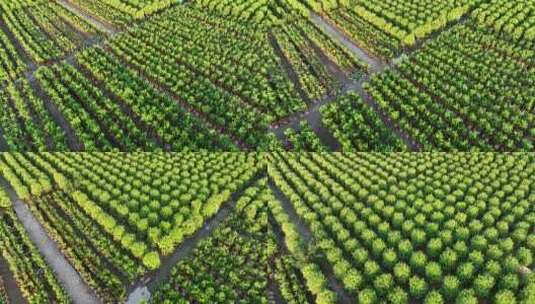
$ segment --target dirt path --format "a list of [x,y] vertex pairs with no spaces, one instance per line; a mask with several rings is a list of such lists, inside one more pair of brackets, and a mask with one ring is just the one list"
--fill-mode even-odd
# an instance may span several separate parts
[[[13,208],[18,219],[28,234],[30,239],[38,249],[43,258],[55,273],[58,280],[62,285],[67,293],[75,304],[100,304],[101,302],[95,295],[90,288],[81,278],[76,270],[71,266],[58,248],[56,244],[48,235],[44,229],[33,215],[26,204],[19,199],[16,193],[9,183],[4,177],[0,175],[0,185],[7,193],[12,203]],[[14,303],[20,303],[15,301]]]
[[132,290],[127,298],[126,304],[138,304],[145,300],[150,299],[150,291],[155,289],[168,278],[174,266],[179,262],[187,258],[196,247],[199,242],[209,237],[212,233],[233,211],[238,200],[246,189],[252,185],[261,178],[266,176],[262,169],[257,174],[242,186],[241,190],[235,191],[231,196],[228,202],[221,206],[216,215],[206,221],[203,227],[198,230],[191,236],[186,239],[177,247],[172,255],[164,258],[159,269],[154,272],[151,276],[143,279],[131,288]]
[[89,286],[84,282],[78,273],[69,263],[62,254],[53,240],[49,237],[44,229],[30,211],[23,201],[17,199],[13,203],[14,209],[19,220],[26,230],[30,238],[39,250],[41,254],[47,262],[49,266],[53,269],[57,277],[75,304],[97,304],[101,303]]
[[[338,96],[342,96],[351,91],[358,93],[362,98],[379,116],[385,125],[395,134],[404,141],[411,151],[417,151],[421,150],[420,145],[386,115],[375,101],[363,89],[363,83],[369,80],[373,74],[382,72],[387,68],[395,68],[395,64],[401,57],[396,58],[386,64],[379,59],[370,55],[364,50],[354,43],[336,28],[330,24],[317,14],[311,13],[311,21],[324,31],[328,36],[344,45],[359,58],[366,62],[370,67],[370,73],[366,76],[359,80],[351,80],[342,76],[341,71],[338,70],[318,48],[314,48],[323,64],[327,66],[330,72],[340,80],[343,85],[341,90],[334,96],[328,96],[315,103],[304,112],[297,113],[283,121],[277,122],[270,127],[270,131],[276,135],[279,139],[285,139],[284,132],[288,127],[299,131],[299,122],[303,120],[307,121],[318,136],[332,151],[340,151],[341,147],[339,142],[323,124],[319,110],[321,106],[335,102]],[[418,42],[418,47],[411,50],[407,50],[405,56],[419,49],[428,39]],[[433,34],[432,37],[437,37],[442,31]],[[458,23],[463,23],[466,19],[461,19]],[[444,31],[455,25],[448,26]]]
[[341,146],[340,142],[336,139],[329,129],[324,125],[321,118],[321,114],[319,110],[313,112],[308,115],[307,120],[309,124],[312,129],[320,139],[322,143],[328,147],[330,151],[335,152],[341,151]]
[[360,94],[362,90],[362,81],[347,81],[342,88],[339,93],[334,96],[327,96],[316,102],[309,108],[306,111],[297,113],[284,121],[274,125],[270,126],[269,130],[273,133],[280,139],[286,138],[284,132],[287,128],[292,128],[296,130],[300,129],[299,124],[301,120],[306,120],[314,131],[322,141],[326,145],[333,151],[341,151],[341,146],[337,139],[332,134],[323,124],[319,109],[323,106],[336,101],[338,97],[346,94],[351,91],[356,91]]
[[86,21],[92,25],[100,31],[109,35],[114,35],[117,31],[115,28],[108,24],[106,24],[96,19],[92,16],[81,9],[76,5],[73,4],[66,0],[57,0],[56,2],[68,10]]
[[[414,47],[406,50],[398,57],[385,64],[380,59],[373,56],[361,48],[344,35],[341,31],[317,14],[311,13],[310,20],[325,32],[329,36],[336,41],[338,41],[359,58],[367,63],[370,67],[370,73],[360,81],[346,81],[343,88],[338,96],[343,95],[350,91],[356,91],[362,98],[379,116],[385,125],[394,133],[404,141],[411,151],[417,151],[421,150],[421,146],[408,133],[403,130],[395,123],[391,119],[367,93],[362,89],[362,84],[370,78],[373,74],[382,72],[387,68],[395,68],[396,63],[400,61],[403,57],[408,56],[422,48],[427,42],[433,40],[444,32],[448,31],[456,25],[463,24],[467,21],[468,17],[464,15],[460,20],[451,23],[443,29],[435,32],[428,37],[417,42]],[[281,124],[273,126],[269,129],[280,138],[285,129],[290,128],[298,129],[299,121],[306,119],[321,139],[330,147],[337,144],[333,140],[331,133],[323,125],[318,110],[322,105],[331,103],[337,98],[329,98],[316,104],[305,112],[293,116]],[[326,58],[319,56],[323,63],[329,67],[332,73],[339,77],[339,72],[332,69],[332,65],[328,62],[324,62]]]
[[4,260],[0,254],[0,275],[3,280],[4,285],[7,295],[9,303],[24,304],[28,304],[27,300],[23,296],[18,287],[17,283],[12,274],[7,264]]
[[270,301],[270,303],[281,304],[282,304],[286,303],[282,295],[278,285],[274,278],[270,277],[268,279],[267,289],[268,293],[268,298]]

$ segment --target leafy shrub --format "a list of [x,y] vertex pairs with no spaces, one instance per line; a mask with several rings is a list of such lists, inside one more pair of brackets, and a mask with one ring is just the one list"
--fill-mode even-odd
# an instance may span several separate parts
[[148,252],[143,258],[143,265],[147,267],[148,269],[153,270],[154,270],[160,267],[160,258],[157,252]]
[[372,289],[367,288],[362,290],[361,290],[358,295],[358,302],[362,304],[373,304],[377,303],[378,299],[376,294],[374,290]]
[[424,301],[424,304],[443,304],[444,302],[442,295],[438,292],[437,291],[433,291],[429,293],[428,293]]
[[409,297],[407,293],[401,287],[397,287],[390,292],[387,297],[389,302],[393,304],[407,304],[409,301]]
[[457,296],[460,285],[460,283],[456,276],[446,276],[443,281],[442,288],[444,294],[447,298],[452,299],[456,297]]
[[426,276],[432,284],[433,283],[437,283],[441,281],[442,276],[442,272],[441,268],[439,264],[435,262],[430,262],[432,263],[428,263],[425,269]]
[[462,290],[458,295],[455,301],[456,304],[478,304],[479,301],[475,295],[474,291],[471,289],[464,289],[466,290]]
[[416,297],[414,298],[422,299],[425,295],[427,293],[428,287],[427,283],[422,279],[416,276],[413,276],[409,281],[409,288],[411,296]]
[[395,266],[394,271],[394,275],[396,279],[399,283],[403,284],[408,282],[411,276],[411,272],[410,268],[407,264],[403,263],[399,263]]
[[488,297],[491,290],[494,287],[495,283],[495,278],[488,274],[482,274],[475,278],[474,283],[474,289],[476,293],[479,297],[486,298]]
[[517,303],[515,295],[512,291],[508,290],[502,290],[495,295],[494,302],[496,304],[515,304]]

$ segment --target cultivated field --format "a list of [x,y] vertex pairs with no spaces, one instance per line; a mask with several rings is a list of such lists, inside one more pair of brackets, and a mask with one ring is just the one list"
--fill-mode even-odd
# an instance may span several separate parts
[[532,154],[389,154],[287,153],[265,154],[226,153],[131,154],[101,153],[67,153],[5,154],[0,155],[2,191],[0,213],[0,247],[1,295],[7,303],[142,303],[143,298],[151,303],[530,303],[535,300],[535,198],[535,162]]
[[180,304],[184,303],[319,304],[535,304],[535,0],[0,0],[0,304]]
[[0,99],[3,107],[0,117],[0,148],[5,151],[239,151],[533,151],[535,131],[533,108],[535,92],[535,5],[533,1],[455,0],[425,1],[321,0],[219,0],[213,1],[141,0],[56,0],[11,0],[0,3]]

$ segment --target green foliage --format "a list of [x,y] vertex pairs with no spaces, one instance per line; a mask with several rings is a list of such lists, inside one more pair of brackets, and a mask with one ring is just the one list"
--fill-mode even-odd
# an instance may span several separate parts
[[428,293],[424,301],[424,304],[443,304],[445,303],[442,296],[439,292],[435,291],[432,291]]
[[517,303],[515,295],[511,290],[504,290],[499,292],[495,295],[494,302],[496,304],[515,304]]
[[491,290],[494,287],[495,283],[495,278],[490,275],[486,274],[482,274],[482,275],[477,276],[474,281],[474,288],[475,292],[478,296],[482,298],[486,298],[488,297]]
[[391,275],[389,274],[382,274],[375,279],[373,284],[374,284],[375,289],[378,293],[378,294],[382,296],[386,296],[391,290],[393,287],[393,279]]
[[395,266],[394,271],[394,275],[396,279],[399,283],[403,284],[408,282],[411,276],[411,272],[410,268],[407,264],[403,263],[399,263]]
[[148,252],[143,258],[143,265],[147,267],[150,270],[154,270],[159,268],[160,266],[160,258],[157,252]]
[[432,283],[434,284],[439,283],[442,279],[442,272],[441,268],[439,264],[435,262],[430,262],[432,263],[428,263],[425,269],[426,278]]
[[460,285],[460,283],[456,276],[446,276],[443,281],[442,289],[444,294],[448,299],[455,299],[459,291]]
[[11,205],[11,201],[8,195],[4,189],[2,188],[0,188],[0,208],[9,208]]
[[372,289],[367,288],[362,290],[361,290],[358,295],[358,302],[364,304],[372,304],[377,303],[378,299],[376,294],[374,290]]
[[409,281],[409,288],[411,296],[412,296],[419,299],[423,298],[426,294],[428,289],[428,284],[422,279],[416,276],[413,276]]
[[399,287],[397,287],[392,290],[388,295],[388,301],[393,304],[404,304],[409,303],[409,297],[406,291]]
[[477,298],[473,290],[469,289],[464,289],[466,290],[462,290],[458,295],[455,301],[456,304],[475,304],[479,303]]
[[344,286],[347,290],[351,292],[355,292],[358,291],[361,287],[363,283],[363,279],[361,275],[358,271],[354,269],[350,269],[344,276],[343,282]]

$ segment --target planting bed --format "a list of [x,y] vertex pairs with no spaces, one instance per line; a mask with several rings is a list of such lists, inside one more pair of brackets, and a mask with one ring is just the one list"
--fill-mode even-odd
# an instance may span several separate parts
[[[5,188],[21,199],[13,211],[7,193],[1,199],[3,261],[10,268],[1,275],[14,279],[23,297],[29,301],[69,302],[69,296],[54,275],[62,277],[64,269],[54,264],[48,267],[41,256],[46,245],[57,248],[57,253],[66,259],[89,289],[104,303],[122,302],[132,298],[135,289],[148,288],[151,303],[232,302],[255,303],[343,303],[356,301],[370,303],[435,303],[486,301],[499,304],[506,300],[528,303],[533,299],[535,239],[534,178],[535,161],[531,154],[375,154],[285,153],[263,154],[225,153],[131,154],[99,153],[3,154],[0,159],[1,174],[11,187]],[[33,243],[25,234],[25,229],[42,230],[52,241]],[[28,226],[28,216],[35,218],[40,227]],[[29,209],[30,215],[24,215],[21,205]]]

